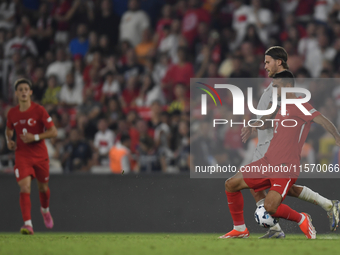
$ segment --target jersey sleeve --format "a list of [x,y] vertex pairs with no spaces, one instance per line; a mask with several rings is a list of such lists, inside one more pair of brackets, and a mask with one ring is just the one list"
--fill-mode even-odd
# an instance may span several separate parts
[[41,119],[42,117],[42,121],[46,129],[50,129],[53,125],[54,127],[54,123],[53,123],[52,119],[47,112],[44,107],[41,106],[40,108],[42,112]]
[[313,106],[308,103],[304,103],[303,105],[311,115],[306,115],[303,113],[302,113],[300,109],[296,108],[297,114],[298,117],[307,122],[312,121],[316,116],[320,115],[320,111],[319,113]]
[[11,120],[10,116],[12,111],[10,110],[7,115],[7,120],[6,124],[7,128],[9,128],[11,130],[15,129],[14,128],[14,126]]

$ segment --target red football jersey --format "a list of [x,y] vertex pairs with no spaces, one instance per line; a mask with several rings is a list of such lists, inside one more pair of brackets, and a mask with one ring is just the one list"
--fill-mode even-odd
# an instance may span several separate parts
[[7,127],[12,130],[15,129],[17,137],[17,147],[15,152],[15,156],[20,158],[24,158],[37,160],[42,159],[48,159],[48,155],[46,146],[44,140],[41,140],[37,142],[33,142],[25,144],[20,138],[20,135],[28,133],[37,134],[43,133],[45,130],[50,128],[54,125],[52,119],[44,108],[44,107],[31,101],[31,105],[29,109],[23,112],[19,111],[19,105],[10,109],[7,116]]
[[[284,163],[288,163],[299,164],[300,160],[302,147],[307,137],[312,121],[316,116],[321,114],[316,110],[308,103],[304,103],[303,106],[312,114],[307,116],[302,113],[301,110],[294,105],[290,104],[286,105],[286,115],[282,116],[281,113],[281,108],[274,119],[280,120],[274,122],[274,134],[273,138],[265,155],[268,161],[272,165],[276,165]],[[296,120],[297,124],[295,127],[285,127],[281,124],[283,120],[287,120],[282,123],[286,126],[292,126],[296,123],[293,121],[288,121],[288,119]]]

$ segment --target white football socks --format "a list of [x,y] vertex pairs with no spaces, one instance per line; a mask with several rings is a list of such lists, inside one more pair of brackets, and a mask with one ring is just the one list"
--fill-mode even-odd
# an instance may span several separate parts
[[32,222],[31,220],[28,220],[24,222],[24,225],[29,225],[27,226],[33,227]]
[[257,208],[258,207],[261,205],[264,205],[265,198],[264,198],[260,200],[256,203]]
[[298,225],[300,225],[305,219],[305,215],[303,214],[301,214],[302,218],[301,219],[299,223],[298,221]]
[[234,229],[241,232],[245,231],[246,227],[246,225],[244,224],[242,225],[234,226]]
[[305,201],[321,206],[324,210],[328,211],[332,208],[333,204],[332,204],[331,200],[328,199],[320,195],[316,192],[312,191],[312,190],[305,186],[304,185],[302,191],[300,194],[298,198]]
[[44,214],[45,213],[49,212],[49,207],[47,208],[42,208],[41,206],[41,210]]

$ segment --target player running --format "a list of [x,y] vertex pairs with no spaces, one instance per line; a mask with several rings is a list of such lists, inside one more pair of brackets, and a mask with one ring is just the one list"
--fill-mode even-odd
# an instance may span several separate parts
[[[256,192],[262,191],[268,188],[270,189],[264,200],[264,206],[267,212],[273,217],[286,219],[298,223],[300,228],[308,239],[316,239],[316,232],[311,222],[311,217],[305,213],[299,213],[282,203],[286,196],[289,189],[293,186],[297,179],[299,171],[296,172],[280,173],[280,175],[268,174],[259,177],[257,173],[240,172],[226,181],[225,185],[229,208],[233,219],[234,229],[220,238],[249,237],[249,232],[244,223],[243,212],[243,197],[240,190],[245,189],[252,189]],[[340,135],[334,125],[326,118],[317,111],[308,103],[304,103],[303,105],[311,115],[304,115],[296,105],[289,104],[287,107],[286,115],[282,115],[278,108],[274,114],[268,118],[280,120],[274,122],[274,134],[268,149],[263,158],[249,164],[245,167],[280,166],[299,166],[301,150],[309,131],[312,122],[322,125],[335,139],[337,145],[340,146]],[[292,73],[287,70],[276,74],[273,78],[273,86],[278,88],[278,96],[280,99],[282,87],[294,87],[294,79]],[[297,126],[288,128],[281,125],[281,121],[286,119],[292,119],[296,121]],[[287,99],[297,99],[295,93],[287,93]],[[266,129],[272,124],[270,120],[263,126],[257,129]]]
[[[49,159],[44,139],[52,138],[57,136],[57,130],[53,123],[51,118],[45,109],[41,106],[31,101],[32,90],[32,86],[30,81],[26,79],[20,79],[15,82],[15,94],[18,99],[19,105],[10,109],[7,116],[7,120],[6,135],[7,145],[10,150],[15,150],[15,163],[14,170],[17,182],[20,188],[20,204],[24,225],[21,229],[21,234],[34,234],[31,218],[31,202],[30,198],[31,184],[32,179],[37,178],[41,207],[41,211],[46,228],[51,229],[53,226],[53,220],[49,210],[50,190],[48,185],[49,177]],[[16,143],[12,140],[15,129],[16,136]]]
[[[335,231],[339,222],[339,209],[340,205],[338,200],[330,200],[322,196],[305,186],[294,185],[289,190],[287,195],[289,196],[296,197],[300,199],[320,206],[326,211],[329,218],[330,226],[330,231]],[[273,77],[275,74],[289,69],[287,63],[288,55],[285,50],[285,49],[279,46],[275,46],[268,49],[265,53],[265,67],[269,77]],[[252,163],[262,158],[267,151],[273,136],[273,128],[263,130],[257,130],[258,134],[258,143],[253,156]],[[258,110],[265,110],[271,107],[272,97],[272,82],[265,90],[261,97],[257,107]],[[285,235],[278,223],[275,226],[270,228],[270,229],[265,235],[259,238],[284,238]],[[256,202],[257,206],[263,205],[266,195],[265,191],[254,192],[251,188],[251,192]],[[242,141],[245,142],[249,137],[254,129],[247,127],[242,129]],[[256,116],[259,119],[263,116]]]

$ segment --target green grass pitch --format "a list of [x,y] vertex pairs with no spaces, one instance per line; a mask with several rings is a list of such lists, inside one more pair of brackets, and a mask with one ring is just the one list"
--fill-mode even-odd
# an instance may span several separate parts
[[331,254],[339,254],[340,248],[340,235],[318,235],[316,240],[308,240],[302,235],[288,235],[285,240],[257,239],[261,235],[255,234],[251,235],[248,239],[218,239],[218,234],[165,234],[113,233],[52,233],[37,233],[32,236],[24,236],[20,234],[4,233],[0,233],[0,254],[23,254],[27,255],[62,254],[117,254],[121,255],[126,254],[134,254],[132,255],[145,254],[149,255],[156,254],[172,254],[176,255],[185,254],[223,254],[238,255],[273,254],[278,255],[282,254],[287,255]]

